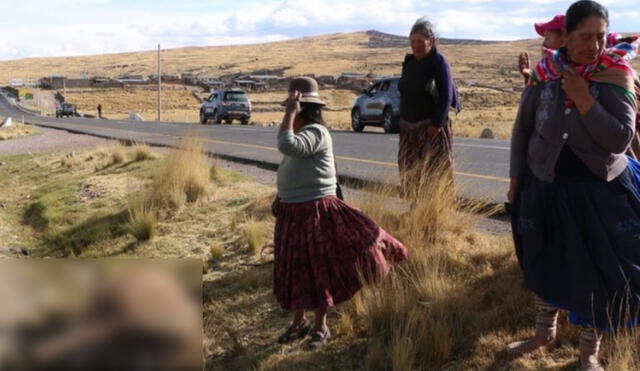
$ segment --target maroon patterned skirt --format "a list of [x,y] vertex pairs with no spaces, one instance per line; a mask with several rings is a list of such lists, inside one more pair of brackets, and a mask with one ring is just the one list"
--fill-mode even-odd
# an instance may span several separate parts
[[397,156],[401,183],[404,194],[411,197],[416,197],[419,193],[418,188],[422,179],[416,178],[417,174],[431,178],[434,172],[445,171],[453,182],[453,158],[451,124],[450,120],[446,122],[439,135],[434,138],[429,138],[427,134],[427,127],[430,121],[424,120],[416,122],[410,122],[400,119],[399,148]]
[[381,228],[362,212],[333,196],[300,203],[279,203],[273,206],[277,216],[274,237],[275,252],[274,283],[274,293],[281,306],[288,310],[313,310],[318,308],[332,306],[349,299],[361,288],[359,271],[367,281],[375,281],[384,278],[390,270],[390,262],[400,261],[408,257],[408,252],[404,245]]

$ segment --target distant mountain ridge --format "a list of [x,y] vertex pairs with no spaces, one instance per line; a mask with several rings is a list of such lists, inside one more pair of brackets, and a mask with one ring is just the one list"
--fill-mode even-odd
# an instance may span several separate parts
[[[409,40],[407,36],[403,36],[385,33],[374,30],[369,30],[365,32],[370,38],[369,42],[367,46],[371,48],[398,48],[407,47],[409,44]],[[438,38],[438,43],[442,45],[483,45],[499,43],[501,41],[491,41],[468,39],[460,39]]]

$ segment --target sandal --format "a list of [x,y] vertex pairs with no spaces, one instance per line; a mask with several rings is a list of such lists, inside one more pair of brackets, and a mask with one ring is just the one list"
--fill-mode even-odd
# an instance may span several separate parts
[[291,325],[283,334],[278,337],[278,343],[284,344],[304,337],[311,331],[311,327],[307,321],[302,321],[302,323],[297,326]]
[[311,338],[306,345],[306,348],[310,350],[315,350],[320,348],[324,346],[327,342],[330,337],[330,332],[328,328],[327,327],[325,331],[315,331]]

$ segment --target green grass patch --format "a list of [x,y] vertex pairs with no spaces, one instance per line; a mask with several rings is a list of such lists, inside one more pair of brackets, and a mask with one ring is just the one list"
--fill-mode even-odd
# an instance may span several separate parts
[[73,224],[77,219],[79,212],[78,205],[81,201],[79,197],[80,186],[72,180],[63,180],[45,184],[34,191],[35,201],[28,203],[23,216],[23,224],[29,225],[39,232]]
[[226,206],[229,207],[236,207],[245,205],[250,201],[252,201],[248,198],[241,198],[237,199],[234,199],[227,203]]
[[235,172],[222,168],[218,166],[215,166],[215,171],[212,170],[210,173],[211,175],[211,179],[215,184],[220,185],[225,185],[242,182],[246,182],[251,180],[249,177],[241,173]]
[[90,217],[83,222],[68,229],[54,235],[47,240],[45,244],[44,256],[50,256],[64,257],[71,256],[79,256],[87,249],[92,246],[124,235],[128,232],[128,222],[129,220],[127,211],[121,211],[116,213],[104,215],[98,214]]

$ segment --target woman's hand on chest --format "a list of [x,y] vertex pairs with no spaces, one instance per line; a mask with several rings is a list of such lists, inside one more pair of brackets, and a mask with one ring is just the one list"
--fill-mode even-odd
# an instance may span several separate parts
[[570,68],[562,72],[561,84],[562,88],[567,96],[573,101],[581,114],[587,113],[596,101],[589,91],[589,84],[575,69]]

